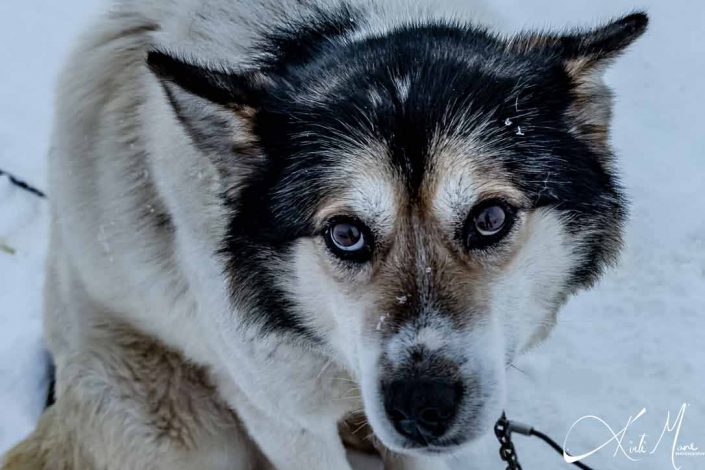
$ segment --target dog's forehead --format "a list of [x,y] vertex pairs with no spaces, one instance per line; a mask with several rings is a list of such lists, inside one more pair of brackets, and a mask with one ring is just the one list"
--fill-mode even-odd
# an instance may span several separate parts
[[368,142],[369,148],[351,148],[340,154],[340,163],[332,174],[330,183],[337,188],[317,216],[324,220],[340,212],[349,211],[374,225],[382,234],[391,232],[402,213],[420,215],[422,219],[432,219],[449,229],[457,225],[470,211],[473,206],[485,198],[497,197],[521,203],[524,196],[518,188],[512,184],[506,171],[481,140],[468,136],[461,137],[446,134],[440,128],[437,135],[432,137],[434,143],[429,144],[424,166],[420,171],[418,187],[410,184],[408,163],[401,162],[390,154],[394,151],[384,142]]
[[484,198],[497,197],[534,205],[554,202],[560,194],[554,189],[548,191],[546,181],[571,181],[576,173],[561,161],[568,153],[580,155],[575,161],[596,171],[587,150],[571,135],[563,120],[570,101],[570,87],[559,67],[549,61],[515,56],[486,38],[477,39],[482,47],[467,47],[468,37],[456,38],[448,33],[431,30],[417,34],[409,31],[350,45],[344,52],[292,70],[264,108],[262,123],[269,132],[263,140],[276,162],[282,162],[284,176],[275,187],[285,214],[291,214],[290,195],[299,193],[303,210],[296,211],[297,218],[318,213],[314,226],[321,226],[322,218],[344,208],[383,227],[391,227],[401,210],[416,209],[448,226],[458,226],[476,203]]
[[373,225],[382,233],[392,232],[397,215],[404,202],[404,194],[400,191],[403,187],[398,176],[385,158],[386,152],[382,145],[374,145],[368,149],[358,148],[350,151],[348,155],[341,153],[341,162],[332,173],[327,184],[334,186],[336,190],[331,191],[326,203],[319,210],[317,216],[318,220],[325,220],[341,213],[351,213]]
[[[513,183],[504,163],[501,152],[494,141],[496,127],[501,126],[492,115],[464,114],[464,110],[453,110],[457,115],[448,114],[436,121],[421,110],[414,116],[406,111],[370,109],[369,115],[358,117],[345,124],[347,135],[337,131],[330,139],[344,141],[323,145],[335,147],[337,153],[336,164],[330,180],[342,189],[333,192],[332,203],[346,205],[362,216],[383,227],[389,228],[401,211],[413,211],[439,221],[444,225],[452,226],[482,198],[495,197],[519,201],[525,197]],[[403,106],[405,100],[413,99],[413,80],[407,76],[398,76],[391,81],[398,106]],[[368,95],[372,106],[383,107],[381,92],[371,87]],[[440,102],[436,105],[441,108],[447,105]]]
[[348,187],[337,196],[348,199],[362,213],[370,213],[388,222],[401,207],[416,207],[449,223],[465,212],[484,195],[502,196],[509,193],[514,200],[522,197],[509,176],[505,163],[515,136],[514,129],[507,129],[505,122],[514,119],[519,123],[535,111],[527,99],[521,79],[514,77],[497,77],[478,71],[476,66],[455,63],[441,64],[436,68],[423,65],[418,69],[403,67],[385,67],[381,70],[365,70],[341,80],[341,85],[323,89],[317,80],[309,89],[316,89],[313,95],[303,90],[300,102],[314,107],[306,110],[301,121],[315,131],[318,146],[337,152],[337,156],[326,161],[336,160],[336,172],[345,174],[345,178],[335,177],[335,181]]
[[[486,199],[496,198],[522,205],[526,196],[512,181],[509,173],[503,164],[496,150],[486,144],[480,137],[449,135],[443,134],[438,138],[439,143],[433,147],[429,157],[428,170],[425,174],[420,193],[425,210],[445,226],[452,226],[458,222],[458,217],[463,217],[468,214],[473,206]],[[481,127],[477,132],[482,132]]]

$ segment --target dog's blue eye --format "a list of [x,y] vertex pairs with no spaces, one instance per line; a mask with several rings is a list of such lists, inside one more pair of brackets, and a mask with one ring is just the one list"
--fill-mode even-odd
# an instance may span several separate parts
[[361,262],[367,261],[371,254],[371,236],[369,230],[361,223],[356,220],[352,220],[348,218],[339,218],[332,220],[326,233],[326,239],[328,247],[334,254],[343,259],[352,261]]

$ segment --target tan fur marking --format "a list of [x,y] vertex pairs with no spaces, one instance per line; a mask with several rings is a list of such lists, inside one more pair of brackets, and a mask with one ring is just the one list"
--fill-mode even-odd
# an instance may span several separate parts
[[[177,353],[123,325],[111,323],[94,329],[100,336],[92,339],[100,347],[72,359],[69,365],[57,371],[57,403],[45,412],[33,434],[9,453],[3,470],[46,469],[115,468],[116,462],[107,463],[113,454],[132,455],[141,465],[156,464],[162,456],[186,455],[202,446],[205,439],[240,432],[238,419],[230,408],[222,402],[203,369],[187,362]],[[126,458],[123,465],[130,466],[131,459]],[[144,446],[150,449],[144,453],[140,449]]]

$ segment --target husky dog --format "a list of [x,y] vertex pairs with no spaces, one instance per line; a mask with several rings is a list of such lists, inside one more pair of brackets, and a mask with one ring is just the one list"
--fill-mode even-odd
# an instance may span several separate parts
[[350,469],[340,430],[352,415],[370,425],[356,441],[372,441],[390,469],[441,469],[461,457],[472,441],[489,430],[504,406],[506,365],[548,334],[566,297],[593,283],[618,253],[626,212],[608,141],[611,95],[600,77],[607,64],[646,29],[647,17],[639,12],[595,29],[558,34],[528,33],[504,38],[452,17],[364,2],[297,0],[124,0],[81,40],[60,80],[50,165],[52,228],[45,292],[45,336],[56,365],[57,402],[46,411],[34,433],[5,457],[4,469]]

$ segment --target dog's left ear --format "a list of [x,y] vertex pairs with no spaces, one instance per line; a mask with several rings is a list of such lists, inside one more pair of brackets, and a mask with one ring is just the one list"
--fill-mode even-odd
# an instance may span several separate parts
[[222,160],[253,153],[256,139],[252,134],[252,117],[266,91],[268,78],[259,70],[235,71],[226,70],[213,65],[202,65],[179,57],[175,54],[159,51],[149,51],[147,58],[147,65],[161,83],[175,116],[198,148],[205,153]]
[[154,50],[147,53],[147,65],[157,77],[166,82],[172,83],[195,95],[220,105],[233,108],[256,105],[263,90],[264,77],[259,71],[234,72],[219,70],[212,66],[200,65],[188,61],[166,52]]

